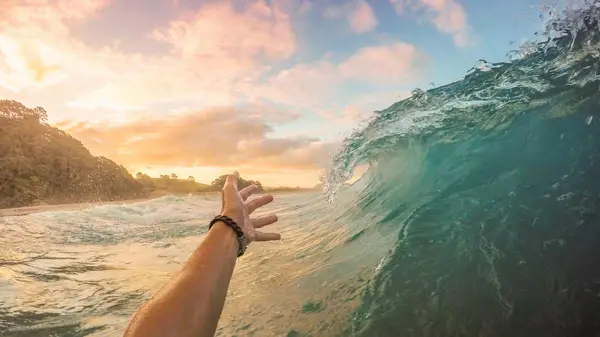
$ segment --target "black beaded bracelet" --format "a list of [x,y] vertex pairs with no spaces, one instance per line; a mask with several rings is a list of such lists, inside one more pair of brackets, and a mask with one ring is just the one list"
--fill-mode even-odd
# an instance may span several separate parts
[[237,256],[239,257],[243,255],[248,245],[247,239],[244,233],[237,223],[234,220],[227,216],[219,215],[212,220],[209,225],[209,231],[215,223],[219,222],[223,222],[234,230],[239,244],[238,254]]

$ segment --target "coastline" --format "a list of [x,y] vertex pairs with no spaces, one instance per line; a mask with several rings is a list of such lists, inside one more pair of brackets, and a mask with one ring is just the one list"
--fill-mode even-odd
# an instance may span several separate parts
[[149,200],[157,198],[162,196],[150,196],[152,197],[119,200],[115,201],[100,201],[94,202],[72,203],[59,204],[43,205],[27,206],[12,208],[0,209],[0,218],[5,217],[23,216],[36,213],[52,211],[72,211],[85,209],[94,206],[110,204],[130,204]]
[[[2,209],[0,209],[0,218],[5,217],[24,216],[36,213],[52,211],[74,211],[89,208],[93,206],[113,204],[131,204],[150,200],[169,195],[185,196],[190,194],[172,193],[166,193],[163,191],[158,192],[154,192],[145,197],[119,200],[109,201],[99,201],[75,203],[70,203],[50,204],[26,206]],[[277,194],[311,192],[318,191],[314,189],[274,189],[263,192],[266,193]],[[218,194],[218,191],[209,191],[205,192],[201,192],[191,193],[195,195]]]

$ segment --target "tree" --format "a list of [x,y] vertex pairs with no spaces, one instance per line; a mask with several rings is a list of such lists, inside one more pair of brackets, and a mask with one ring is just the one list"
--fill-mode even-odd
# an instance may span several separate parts
[[172,179],[176,179],[179,177],[174,173],[172,173],[171,176]]
[[193,182],[195,182],[195,178],[193,176],[189,176],[188,179],[188,181]]
[[[140,184],[144,187],[145,190],[149,191],[153,191],[156,189],[156,185],[152,179],[149,175],[139,172],[136,174],[136,178]],[[161,174],[161,178],[163,177]]]
[[[257,181],[251,181],[253,180],[247,181],[242,178],[243,177],[238,177],[238,189],[242,189],[253,184],[257,185],[258,189],[258,192],[262,192],[263,188],[261,183]],[[211,188],[214,190],[218,190],[222,189],[225,183],[226,179],[228,175],[222,175],[218,177],[211,183]]]
[[79,141],[63,131],[46,124],[47,114],[44,109],[39,107],[31,109],[16,101],[0,100],[0,207],[13,207],[29,205],[41,202],[49,203],[64,202],[110,200],[115,200],[137,196],[143,193],[143,186],[122,166],[105,157],[95,157]]
[[218,190],[222,189],[225,183],[227,175],[222,175],[213,180],[212,184],[211,182],[211,187],[213,187],[213,189]]

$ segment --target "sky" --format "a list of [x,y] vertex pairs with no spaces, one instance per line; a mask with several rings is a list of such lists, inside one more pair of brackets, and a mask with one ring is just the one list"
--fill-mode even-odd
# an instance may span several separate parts
[[48,112],[49,122],[79,139],[94,154],[108,157],[135,173],[139,171],[154,175],[175,173],[181,177],[194,176],[197,181],[209,183],[218,175],[238,171],[246,178],[257,180],[268,186],[314,186],[345,137],[375,110],[381,110],[406,97],[416,88],[427,89],[459,80],[479,59],[495,62],[507,60],[507,53],[532,37],[543,26],[539,17],[548,0],[268,0],[211,1],[186,0],[0,0],[0,98],[16,100],[30,107],[41,106]]

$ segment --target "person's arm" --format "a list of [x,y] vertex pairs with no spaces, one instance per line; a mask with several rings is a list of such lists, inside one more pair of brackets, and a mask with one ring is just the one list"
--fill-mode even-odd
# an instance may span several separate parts
[[[135,313],[125,333],[127,337],[142,336],[146,337],[161,336],[213,336],[224,304],[227,291],[237,258],[239,245],[235,231],[224,222],[216,222],[209,231],[206,237],[181,270],[148,302]],[[223,199],[222,215],[226,215],[233,219],[240,227],[249,241],[261,241],[276,240],[280,238],[279,234],[271,233],[262,233],[254,229],[276,222],[278,217],[272,215],[252,220],[248,217],[254,210],[272,201],[272,197],[268,195],[249,201],[245,200],[257,187],[251,186],[237,192],[237,177],[229,176],[222,193]]]

